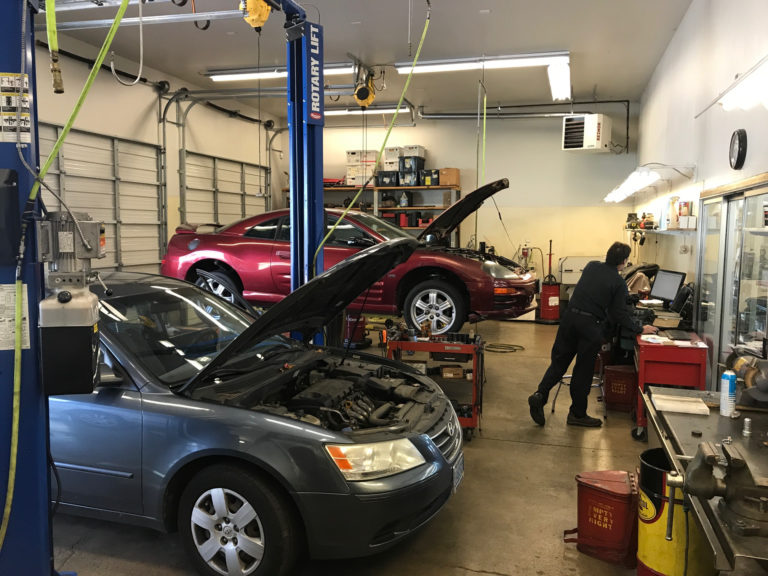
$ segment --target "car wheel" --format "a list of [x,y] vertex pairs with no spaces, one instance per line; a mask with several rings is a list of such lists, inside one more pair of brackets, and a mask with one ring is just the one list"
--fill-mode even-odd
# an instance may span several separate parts
[[178,523],[184,546],[201,574],[208,576],[280,576],[290,574],[299,556],[301,539],[297,525],[290,513],[290,506],[276,490],[256,475],[235,466],[220,465],[206,468],[195,476],[184,489],[178,511]]
[[409,326],[418,329],[427,321],[430,325],[432,334],[440,334],[448,332],[459,332],[466,316],[465,304],[462,296],[456,288],[448,282],[440,280],[429,280],[417,284],[408,294],[405,300],[405,319]]
[[194,283],[198,286],[229,302],[234,304],[236,299],[231,289],[237,285],[234,279],[228,273],[221,271],[213,271],[208,273],[208,277],[198,276]]

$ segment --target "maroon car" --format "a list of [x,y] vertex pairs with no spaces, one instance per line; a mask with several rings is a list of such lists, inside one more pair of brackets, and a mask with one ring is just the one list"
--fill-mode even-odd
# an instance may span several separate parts
[[[438,216],[419,236],[422,244],[406,262],[396,267],[353,302],[350,309],[392,315],[402,314],[410,326],[421,327],[428,321],[434,334],[459,331],[465,321],[489,318],[514,318],[535,308],[536,278],[513,261],[492,253],[448,247],[451,232],[488,197],[508,186],[508,180],[502,179],[482,187],[461,199]],[[268,304],[279,301],[290,292],[290,213],[285,209],[247,218],[208,233],[198,233],[195,226],[181,225],[170,241],[161,269],[162,274],[193,282],[229,300],[235,299],[228,287],[235,287],[249,303]],[[411,237],[407,232],[371,214],[351,211],[336,228],[324,247],[324,264],[326,269],[364,248],[396,237]],[[328,231],[339,220],[342,210],[326,209],[326,222]]]

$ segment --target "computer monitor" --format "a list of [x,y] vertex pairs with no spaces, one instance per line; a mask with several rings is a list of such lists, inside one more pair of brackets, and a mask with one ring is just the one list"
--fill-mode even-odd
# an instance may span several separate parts
[[665,270],[659,270],[656,274],[649,296],[650,299],[662,300],[667,305],[674,300],[684,281],[686,275],[684,272],[680,272]]

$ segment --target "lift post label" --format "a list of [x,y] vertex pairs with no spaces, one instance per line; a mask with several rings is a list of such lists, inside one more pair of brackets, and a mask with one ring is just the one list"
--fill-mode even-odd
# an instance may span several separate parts
[[323,50],[323,35],[322,26],[311,22],[305,22],[304,39],[303,44],[305,52],[304,56],[305,66],[304,107],[304,117],[307,124],[323,125],[324,121]]
[[29,84],[28,77],[25,73],[23,79],[19,73],[0,73],[0,142],[14,143],[18,140],[24,143],[31,143],[30,107]]
[[[16,288],[14,284],[0,284],[0,350],[14,350],[15,346],[15,304]],[[22,349],[30,349],[30,336],[29,331],[27,285],[23,284],[23,289],[22,312]]]

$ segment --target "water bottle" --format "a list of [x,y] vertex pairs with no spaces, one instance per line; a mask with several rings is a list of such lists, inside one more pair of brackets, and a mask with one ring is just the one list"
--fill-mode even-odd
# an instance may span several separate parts
[[736,377],[735,373],[731,370],[727,370],[721,375],[720,388],[720,415],[729,417],[733,414],[735,407],[735,399]]

